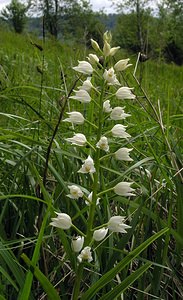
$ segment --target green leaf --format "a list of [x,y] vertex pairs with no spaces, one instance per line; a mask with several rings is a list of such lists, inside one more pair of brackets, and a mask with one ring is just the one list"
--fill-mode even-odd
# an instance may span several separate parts
[[[10,249],[8,250],[4,245],[4,243],[1,237],[0,246],[0,255],[6,264],[16,280],[16,281],[20,288],[23,286],[25,278],[25,276],[23,272],[21,267],[19,267],[19,264],[13,253]],[[15,287],[15,283],[13,286]]]
[[0,265],[0,272],[9,282],[15,289],[17,292],[18,290],[18,288],[16,284],[10,276],[6,271],[7,270],[4,270]]
[[164,228],[159,232],[155,234],[144,242],[139,246],[131,252],[120,262],[112,269],[105,274],[95,283],[89,288],[81,298],[83,300],[87,300],[92,299],[92,298],[96,293],[97,292],[107,284],[122,270],[129,264],[133,261],[134,257],[135,258],[143,251],[152,243],[161,236],[166,233],[169,229],[170,228]]
[[[35,267],[39,259],[40,255],[41,248],[42,242],[44,238],[44,233],[47,222],[47,220],[50,214],[51,208],[51,199],[48,192],[46,190],[43,185],[41,181],[40,176],[37,170],[34,165],[30,167],[33,172],[34,170],[35,176],[36,176],[39,183],[40,184],[43,195],[47,202],[48,206],[43,219],[39,233],[37,241],[32,258],[31,262],[31,266],[32,265]],[[18,299],[21,300],[28,300],[30,295],[33,278],[33,275],[31,271],[29,270],[26,276],[25,282],[22,290],[19,295]]]
[[47,278],[40,270],[38,267],[35,267],[26,255],[26,254],[23,253],[21,256],[25,263],[29,266],[31,271],[38,280],[42,286],[47,295],[49,300],[61,300],[61,299],[58,294],[56,290],[49,280]]
[[140,277],[143,273],[147,271],[152,264],[149,262],[146,263],[146,264],[142,266],[129,276],[113,289],[109,292],[100,298],[102,300],[109,300],[114,299],[121,294],[128,288],[129,288],[132,283]]
[[[152,161],[155,159],[152,157],[147,157],[139,161],[133,165],[123,172],[122,173],[113,169],[110,168],[103,165],[100,165],[101,168],[109,172],[109,173],[113,173],[119,176],[119,177],[112,182],[112,186],[121,179],[123,178],[131,172],[137,168],[138,168],[144,164],[145,164],[150,161]],[[111,187],[111,184],[110,185]]]

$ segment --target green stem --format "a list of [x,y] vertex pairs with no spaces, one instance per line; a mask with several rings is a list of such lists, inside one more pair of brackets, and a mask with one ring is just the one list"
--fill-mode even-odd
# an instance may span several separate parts
[[86,119],[85,120],[86,124],[87,123],[96,129],[98,129],[98,127],[97,126]]
[[[89,208],[89,213],[88,217],[87,230],[85,239],[84,246],[85,247],[91,243],[93,232],[93,225],[94,221],[95,213],[97,198],[97,194],[99,178],[100,168],[100,150],[98,147],[95,152],[94,162],[96,171],[93,175],[93,190],[92,201]],[[105,82],[103,81],[102,91],[101,92],[100,96],[99,105],[96,106],[99,107],[98,123],[97,136],[96,142],[99,141],[102,133],[102,129],[103,121],[102,123],[103,113],[103,101],[105,86]],[[84,265],[82,262],[78,267],[76,273],[76,277],[75,284],[73,290],[72,300],[78,300],[79,296],[80,290],[81,281],[83,276],[83,271]]]
[[75,283],[72,296],[72,300],[78,300],[80,291],[80,284],[82,279],[83,273],[84,264],[82,263],[80,263],[77,269],[75,281]]
[[107,193],[113,190],[115,188],[112,188],[114,187],[110,188],[101,192],[97,194],[97,197],[99,197],[106,193]]
[[80,235],[85,237],[85,234],[80,230],[73,224],[72,223],[72,227],[76,230],[74,231],[77,231]]
[[100,160],[100,161],[104,159],[108,158],[115,155],[113,154],[115,153],[111,153],[107,154],[101,157]]
[[100,229],[104,227],[107,227],[108,223],[105,223],[101,225],[96,227],[91,231],[94,231]]
[[[85,246],[89,244],[91,240],[92,236],[93,221],[94,219],[96,206],[97,196],[98,184],[99,180],[100,168],[100,150],[101,149],[97,148],[95,154],[95,160],[94,158],[96,172],[94,173],[93,178],[94,176],[93,189],[92,202],[90,205],[88,220],[86,237],[85,242]],[[103,124],[102,120],[103,116],[103,101],[105,86],[105,82],[103,82],[102,90],[100,96],[99,108],[98,123],[97,137],[97,141],[99,141],[102,134],[102,126]]]

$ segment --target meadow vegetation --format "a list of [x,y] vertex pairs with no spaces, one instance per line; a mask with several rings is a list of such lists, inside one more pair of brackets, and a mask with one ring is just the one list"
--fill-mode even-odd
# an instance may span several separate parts
[[[10,32],[0,31],[0,99],[1,103],[0,120],[0,159],[1,163],[0,182],[0,299],[84,299],[130,299],[183,299],[183,282],[182,259],[183,235],[182,227],[183,209],[182,197],[183,193],[182,154],[183,114],[182,102],[183,96],[183,67],[151,59],[141,63],[136,55],[130,55],[119,49],[114,57],[103,52],[105,58],[104,65],[89,59],[95,71],[90,80],[97,90],[91,89],[91,103],[83,103],[72,98],[89,75],[78,72],[72,68],[78,66],[78,61],[86,61],[90,53],[100,56],[101,52],[75,44],[71,47],[53,39],[40,40],[30,35],[20,35]],[[109,231],[102,240],[100,230],[98,240],[92,237],[94,230],[110,227],[108,222],[112,216],[125,216],[126,233]],[[108,76],[104,81],[103,74],[119,60],[129,58],[132,66],[116,73],[120,85],[108,85]],[[124,107],[125,113],[132,115],[123,120],[109,118],[110,112],[103,112],[103,104],[105,100],[110,100],[111,107]],[[50,225],[56,218],[56,213],[64,213],[70,216],[74,225],[66,228],[56,228],[55,224]],[[114,193],[113,189],[119,182],[131,182],[134,196]],[[68,118],[68,111],[79,111],[86,119],[85,123],[78,125],[62,121]],[[114,96],[120,86],[131,87],[135,99],[122,100]],[[93,156],[96,173],[77,173],[89,155]],[[130,136],[126,139],[112,136],[111,129],[117,123],[127,126],[126,130]],[[130,153],[131,160],[115,160],[113,153],[121,147],[134,148]],[[67,141],[78,132],[84,134],[88,142],[82,147]],[[85,237],[84,245],[77,254],[72,245],[74,237]],[[105,132],[108,139],[109,150],[96,147],[96,143]],[[82,190],[82,196],[77,198],[68,197],[74,184]],[[81,250],[90,247],[92,260],[81,255]],[[107,34],[103,40],[112,43]],[[94,198],[87,198],[92,190]]]

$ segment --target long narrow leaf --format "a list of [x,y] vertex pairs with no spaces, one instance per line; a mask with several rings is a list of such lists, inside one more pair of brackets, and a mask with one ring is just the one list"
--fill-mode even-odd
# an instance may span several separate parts
[[15,289],[17,292],[18,290],[18,288],[15,282],[14,281],[6,271],[7,270],[4,270],[0,265],[0,272],[9,282]]
[[61,299],[58,294],[54,287],[44,274],[39,270],[39,268],[34,266],[27,256],[23,253],[21,256],[24,261],[30,268],[31,265],[31,271],[38,280],[42,286],[47,295],[49,300],[61,300]]
[[112,280],[113,280],[116,275],[122,270],[136,257],[143,251],[152,243],[161,236],[166,233],[169,229],[170,228],[164,228],[159,232],[155,234],[144,242],[139,246],[131,252],[120,262],[111,270],[109,271],[105,274],[90,288],[87,291],[82,297],[81,299],[83,300],[87,300],[92,299],[92,298],[96,293],[98,291],[102,288]]
[[11,250],[7,250],[1,237],[0,246],[0,255],[6,264],[16,280],[16,281],[20,288],[23,286],[25,278],[25,276],[22,270],[19,266],[19,264],[14,255],[12,251]]
[[[45,227],[46,227],[47,220],[50,213],[51,208],[51,204],[50,197],[48,193],[45,189],[41,181],[39,174],[34,166],[31,168],[34,172],[41,187],[42,192],[45,199],[47,200],[48,206],[42,222],[41,227],[36,245],[34,251],[33,256],[31,262],[31,264],[35,267],[38,261],[40,255],[40,251],[43,239]],[[25,284],[24,285],[23,289],[19,295],[19,300],[28,300],[30,295],[33,277],[33,275],[31,271],[29,270],[26,276]]]
[[112,290],[100,298],[102,300],[109,300],[114,299],[121,294],[128,288],[129,288],[132,283],[136,280],[145,272],[149,269],[152,264],[149,262],[146,263],[146,264],[142,266],[124,280],[116,287]]

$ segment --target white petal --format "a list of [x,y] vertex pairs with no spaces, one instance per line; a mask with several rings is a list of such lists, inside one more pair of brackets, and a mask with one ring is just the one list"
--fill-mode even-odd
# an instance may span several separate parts
[[126,196],[135,196],[135,194],[131,192],[135,191],[136,190],[130,187],[133,183],[134,182],[121,182],[119,183],[114,187],[114,191],[117,195]]
[[89,75],[92,74],[93,70],[93,68],[89,62],[85,61],[79,61],[79,65],[75,67],[73,67],[74,70],[79,72],[85,74]]
[[80,252],[83,246],[84,242],[84,237],[78,236],[76,237],[74,237],[71,242],[71,246],[74,252]]
[[102,229],[95,230],[93,234],[93,239],[96,241],[100,241],[104,239],[107,234],[108,230],[108,228],[100,228]]

